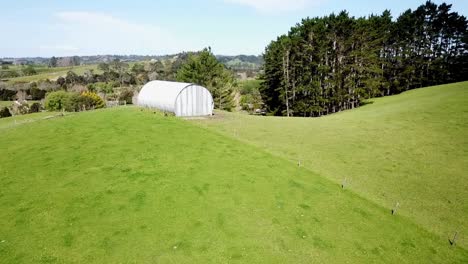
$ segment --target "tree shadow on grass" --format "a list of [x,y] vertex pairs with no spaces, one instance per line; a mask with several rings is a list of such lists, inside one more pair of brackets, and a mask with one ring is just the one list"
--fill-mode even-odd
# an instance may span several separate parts
[[360,103],[359,107],[364,107],[362,106],[370,105],[374,103],[374,101],[370,100],[366,100],[361,102]]

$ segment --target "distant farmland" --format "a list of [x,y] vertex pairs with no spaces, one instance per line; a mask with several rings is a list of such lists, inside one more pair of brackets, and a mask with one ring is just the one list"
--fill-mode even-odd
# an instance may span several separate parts
[[[97,65],[87,65],[68,67],[58,67],[50,68],[46,66],[39,66],[35,65],[34,68],[37,74],[27,76],[23,76],[11,78],[5,78],[10,83],[28,82],[44,80],[48,79],[51,80],[56,80],[57,78],[66,76],[67,72],[72,71],[81,76],[86,70],[92,70],[96,73],[102,73],[97,69]],[[10,66],[10,70],[15,70],[20,71],[26,66]]]

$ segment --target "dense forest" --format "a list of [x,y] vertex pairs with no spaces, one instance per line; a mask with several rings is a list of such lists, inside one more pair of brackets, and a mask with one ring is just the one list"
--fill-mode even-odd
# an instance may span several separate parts
[[292,28],[287,35],[282,35],[268,45],[264,54],[264,71],[260,90],[262,98],[267,108],[272,114],[290,116],[319,116],[359,106],[365,98],[396,94],[410,89],[453,82],[468,80],[468,31],[466,18],[451,10],[451,5],[443,3],[438,5],[428,1],[414,10],[407,10],[394,20],[388,10],[379,15],[357,18],[350,16],[346,11],[323,17],[307,18]]

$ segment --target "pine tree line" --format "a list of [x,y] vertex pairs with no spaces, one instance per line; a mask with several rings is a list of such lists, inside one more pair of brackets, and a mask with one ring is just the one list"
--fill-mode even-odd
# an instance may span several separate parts
[[451,5],[445,4],[437,5],[429,1],[414,10],[407,10],[394,21],[389,11],[385,11],[380,15],[357,18],[351,17],[346,11],[328,16],[304,19],[290,30],[287,35],[282,35],[268,45],[264,54],[264,72],[262,77],[261,96],[270,112],[277,115],[296,116],[319,116],[359,106],[365,98],[390,95],[415,88],[460,81],[468,80],[468,30],[466,18],[451,10]]

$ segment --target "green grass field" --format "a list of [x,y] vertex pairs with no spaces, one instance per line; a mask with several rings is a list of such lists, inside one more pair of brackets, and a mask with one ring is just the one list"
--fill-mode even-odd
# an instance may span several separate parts
[[13,103],[13,101],[0,101],[0,107],[10,107]]
[[309,263],[370,263],[462,263],[468,259],[468,251],[458,246],[451,247],[447,241],[419,226],[410,218],[398,214],[394,216],[385,208],[367,200],[304,167],[299,167],[287,160],[263,151],[260,147],[246,144],[190,122],[131,107],[125,107],[80,113],[44,120],[43,113],[31,115],[30,122],[13,123],[11,118],[0,119],[0,183],[0,262],[5,263]]
[[[0,101],[0,107],[9,107],[14,104],[12,103],[15,101]],[[27,101],[29,105],[30,105],[36,102],[40,102],[41,101],[29,100]]]
[[198,122],[203,125],[217,130],[225,134],[266,150],[278,157],[282,157],[294,163],[300,161],[304,167],[340,185],[346,177],[350,190],[390,211],[398,202],[400,206],[398,213],[406,217],[419,226],[439,236],[441,240],[447,241],[455,232],[459,232],[459,244],[468,250],[468,82],[414,90],[395,96],[375,99],[369,104],[357,109],[319,118],[299,118],[261,117],[227,113],[219,113],[222,117]]
[[[8,82],[12,83],[23,82],[28,82],[44,80],[48,79],[50,80],[54,80],[60,77],[65,77],[68,71],[72,71],[81,76],[86,70],[92,70],[96,73],[101,73],[101,71],[97,69],[97,65],[81,65],[81,66],[49,68],[45,66],[35,66],[35,70],[37,71],[37,74],[28,76],[22,76],[8,79]],[[22,68],[18,66],[13,66],[10,70],[12,69],[19,70]]]
[[[40,113],[27,114],[23,115],[19,115],[7,118],[4,118],[0,119],[0,132],[2,128],[3,129],[7,128],[14,127],[24,124],[34,122],[45,119],[48,119],[62,114],[59,112],[38,112]],[[64,113],[67,115],[72,115],[75,113]],[[0,153],[2,152],[1,150]]]

